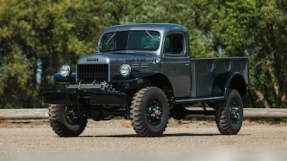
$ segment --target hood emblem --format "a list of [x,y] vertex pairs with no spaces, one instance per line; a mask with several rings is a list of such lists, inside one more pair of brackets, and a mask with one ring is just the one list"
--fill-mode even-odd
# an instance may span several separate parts
[[99,59],[97,58],[87,58],[87,61],[99,61]]

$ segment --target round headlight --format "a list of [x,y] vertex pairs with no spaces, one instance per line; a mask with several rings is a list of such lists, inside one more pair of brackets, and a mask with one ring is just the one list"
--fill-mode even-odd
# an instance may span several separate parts
[[68,65],[62,65],[60,69],[59,74],[64,77],[68,77],[71,73],[71,67]]
[[120,74],[125,77],[128,77],[130,75],[131,71],[131,66],[127,64],[123,64],[122,66],[121,64],[120,70]]

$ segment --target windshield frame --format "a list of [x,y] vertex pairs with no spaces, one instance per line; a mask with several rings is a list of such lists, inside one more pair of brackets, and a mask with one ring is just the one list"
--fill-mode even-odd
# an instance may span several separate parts
[[[116,30],[112,31],[104,32],[101,34],[100,39],[98,45],[98,49],[101,53],[118,52],[123,52],[128,51],[126,52],[134,51],[141,52],[152,53],[156,53],[160,50],[162,43],[162,32],[158,31],[159,30],[148,29],[144,30],[146,29],[139,29],[137,30]],[[124,31],[128,32],[130,31],[134,31],[151,32],[157,32],[159,35],[159,43],[156,49],[127,49],[111,50],[102,50],[103,40],[104,35],[107,34],[111,33],[124,32]]]

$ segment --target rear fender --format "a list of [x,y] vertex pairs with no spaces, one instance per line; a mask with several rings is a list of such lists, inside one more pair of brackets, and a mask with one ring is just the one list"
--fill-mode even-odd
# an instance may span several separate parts
[[227,97],[230,89],[235,89],[240,93],[241,97],[245,97],[247,94],[247,84],[243,77],[240,73],[236,72],[231,72],[227,74],[224,82],[224,96]]

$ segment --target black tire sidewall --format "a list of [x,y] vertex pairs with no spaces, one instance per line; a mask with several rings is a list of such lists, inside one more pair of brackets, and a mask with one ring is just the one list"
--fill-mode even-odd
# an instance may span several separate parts
[[[240,130],[242,125],[243,117],[243,105],[241,97],[238,91],[234,89],[230,89],[227,97],[225,101],[225,102],[218,103],[217,107],[216,118],[216,122],[218,129],[222,135],[236,135]],[[231,118],[231,105],[230,107],[231,102],[235,99],[239,104],[239,112],[240,118],[236,125],[233,124]]]
[[72,131],[77,131],[81,129],[83,125],[83,123],[81,122],[85,121],[81,118],[78,118],[76,121],[75,119],[72,125],[67,119],[65,110],[64,108],[61,120],[58,121],[61,121],[63,125],[67,128]]
[[[243,119],[243,104],[242,99],[238,91],[234,89],[232,89],[229,94],[226,102],[226,106],[225,107],[228,112],[227,111],[228,115],[225,117],[228,117],[229,122],[230,120],[230,125],[231,125],[233,129],[239,131],[242,125]],[[234,101],[234,99],[239,106],[239,115],[240,119],[236,125],[232,124],[231,121],[231,105],[232,101]]]
[[65,137],[70,137],[77,136],[82,133],[85,128],[87,123],[87,119],[85,118],[78,118],[74,124],[70,124],[67,120],[65,110],[65,105],[59,104],[50,105],[49,110],[49,118],[50,126],[53,128],[54,132],[60,136]]
[[[144,121],[150,131],[155,132],[155,133],[161,131],[165,128],[168,121],[169,115],[169,107],[168,102],[164,94],[160,89],[156,88],[152,88],[146,92],[143,98],[141,106],[141,114],[145,116],[142,116],[143,119],[144,117]],[[161,122],[159,125],[155,126],[150,124],[145,115],[146,115],[146,111],[150,101],[154,100],[154,99],[160,102],[162,107],[162,113]]]

